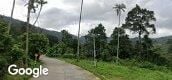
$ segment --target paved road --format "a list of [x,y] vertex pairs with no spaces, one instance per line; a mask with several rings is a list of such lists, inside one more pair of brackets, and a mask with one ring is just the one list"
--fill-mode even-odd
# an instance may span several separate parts
[[48,73],[50,73],[46,76],[41,76],[37,78],[33,78],[30,80],[101,80],[95,76],[91,73],[85,70],[81,69],[81,68],[71,64],[65,62],[57,59],[51,58],[45,56],[41,56],[41,58],[40,58],[44,63],[43,67],[45,67],[49,69]]

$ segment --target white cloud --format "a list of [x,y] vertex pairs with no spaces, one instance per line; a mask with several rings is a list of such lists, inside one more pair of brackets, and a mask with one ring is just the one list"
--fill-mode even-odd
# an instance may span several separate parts
[[[83,12],[81,28],[81,34],[83,35],[87,34],[88,30],[95,27],[97,24],[102,23],[105,27],[107,35],[110,36],[113,31],[113,29],[117,26],[118,20],[116,14],[112,9],[113,5],[117,3],[125,3],[127,7],[126,12],[122,14],[122,22],[124,23],[127,12],[133,8],[138,3],[141,7],[146,8],[155,12],[155,15],[157,19],[156,24],[157,30],[157,34],[151,36],[154,37],[158,37],[162,36],[171,35],[172,29],[171,25],[172,19],[171,20],[172,14],[172,8],[170,8],[172,5],[172,1],[170,0],[121,0],[84,0]],[[39,26],[47,29],[59,31],[63,29],[67,29],[71,34],[77,35],[78,27],[79,14],[80,8],[80,4],[81,0],[48,0],[48,4],[44,5],[43,8],[39,21]],[[16,5],[14,14],[14,18],[19,20],[26,21],[27,10],[27,6],[23,6],[27,3],[28,0],[16,0]],[[7,15],[5,16],[10,16],[11,6],[12,8],[12,1],[14,0],[2,0],[0,4],[0,14]],[[35,14],[31,14],[31,23],[33,22]],[[136,36],[135,35],[130,33],[131,32],[127,31],[131,36],[132,37]],[[168,34],[165,33],[168,32]]]
[[151,37],[158,38],[156,37],[168,36],[172,35],[172,30],[164,28],[161,28],[157,29],[157,30],[156,34],[151,35]]

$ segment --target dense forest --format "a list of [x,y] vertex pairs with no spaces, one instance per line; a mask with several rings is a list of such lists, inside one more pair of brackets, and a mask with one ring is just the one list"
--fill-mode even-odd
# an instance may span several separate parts
[[[29,66],[34,67],[35,65],[34,61],[39,61],[39,59],[35,59],[35,54],[44,54],[50,57],[61,57],[65,58],[78,59],[75,61],[79,61],[83,59],[94,60],[97,62],[105,61],[106,62],[111,62],[115,63],[119,65],[127,65],[154,70],[172,70],[172,36],[157,38],[150,38],[149,36],[156,33],[156,26],[152,22],[157,21],[154,15],[154,11],[151,11],[136,4],[136,6],[128,12],[127,16],[124,24],[120,24],[113,29],[113,32],[110,37],[107,36],[105,26],[101,23],[96,26],[87,32],[89,33],[77,39],[77,36],[70,34],[67,30],[63,30],[60,32],[55,31],[51,31],[37,27],[32,24],[14,19],[10,20],[10,17],[0,15],[0,79],[3,80],[7,72],[7,67],[11,64],[16,64],[20,67],[27,67]],[[124,5],[117,5],[113,8],[118,11],[118,16],[122,15],[122,8],[125,8]],[[126,33],[126,29],[139,36],[135,38],[130,38],[130,36]],[[77,53],[78,44],[78,40],[80,41],[79,50],[79,54]],[[11,29],[10,32],[8,28],[11,21]],[[33,9],[28,7],[29,11]],[[120,16],[119,19],[120,21]]]

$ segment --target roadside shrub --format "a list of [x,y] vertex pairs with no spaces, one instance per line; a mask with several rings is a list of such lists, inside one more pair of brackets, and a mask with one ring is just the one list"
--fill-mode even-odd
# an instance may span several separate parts
[[54,55],[55,51],[53,48],[49,48],[46,54],[46,56],[53,57],[58,57]]
[[[34,33],[30,33],[29,36],[29,53],[28,53],[31,59],[35,59],[35,54],[43,54],[47,53],[47,49],[49,44],[49,40],[48,39],[44,34]],[[19,37],[20,42],[22,42],[22,47],[25,48],[26,44],[26,34],[24,34]]]
[[6,59],[4,57],[0,56],[0,80],[3,80],[4,75],[5,75],[7,63]]
[[31,58],[33,59],[36,57],[33,55],[38,54],[44,54],[48,51],[47,50],[49,43],[49,41],[47,37],[45,35],[37,33],[32,33],[31,35],[30,33],[29,40],[29,50],[30,54],[29,52]]
[[145,61],[146,62],[142,62],[137,65],[137,66],[141,68],[145,68],[153,70],[155,69],[155,67],[154,69],[155,65],[149,62]]
[[74,50],[72,48],[68,47],[64,50],[66,50],[64,54],[61,56],[64,58],[74,58],[75,57],[74,52]]
[[[59,44],[55,44],[54,46],[49,48],[47,54],[45,55],[52,57],[56,57],[62,55],[64,55],[66,53],[72,53],[74,52],[70,49],[66,47],[68,46],[62,42],[59,42]],[[67,50],[68,49],[70,50]]]
[[113,59],[108,49],[104,49],[102,53],[101,51],[101,56],[104,62],[105,61],[112,61]]
[[71,58],[69,59],[75,58],[75,55],[73,54],[65,54],[61,56],[64,58]]
[[168,67],[164,66],[159,66],[155,65],[154,68],[156,70],[167,72],[169,72],[169,71]]
[[24,57],[24,53],[25,54],[23,49],[19,48],[19,45],[17,44],[15,44],[12,49],[10,53],[12,63],[13,62],[15,62],[22,59]]
[[65,53],[66,54],[74,54],[74,50],[71,48],[67,47]]

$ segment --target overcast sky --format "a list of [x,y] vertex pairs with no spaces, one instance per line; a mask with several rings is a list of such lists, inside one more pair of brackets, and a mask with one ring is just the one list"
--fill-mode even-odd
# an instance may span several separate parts
[[[123,3],[125,4],[127,8],[125,12],[123,13],[122,14],[122,22],[123,24],[128,11],[130,11],[137,4],[141,6],[142,8],[146,8],[155,12],[155,16],[157,20],[155,23],[157,29],[157,33],[153,35],[150,36],[153,37],[160,37],[165,36],[172,35],[172,0],[84,0],[83,13],[82,17],[81,30],[81,34],[83,35],[87,34],[88,31],[96,26],[98,25],[96,24],[102,23],[105,27],[107,35],[109,37],[112,33],[113,29],[117,26],[118,20],[118,19],[115,12],[112,8],[115,4],[119,3]],[[78,30],[79,13],[81,0],[47,0],[49,4],[44,5],[43,8],[42,12],[37,24],[36,25],[42,28],[49,29],[49,30],[62,31],[60,30],[65,29],[67,30],[72,34],[76,35]],[[26,4],[28,0],[16,0],[15,12],[14,13],[14,18],[19,20],[26,21],[27,9],[28,8],[24,5]],[[0,14],[8,16],[10,16],[10,12],[11,10],[13,0],[1,0],[0,7]],[[31,17],[31,22],[32,24],[35,19],[36,14],[32,14]],[[130,33],[130,37],[136,36],[128,31],[127,32],[129,35]]]

